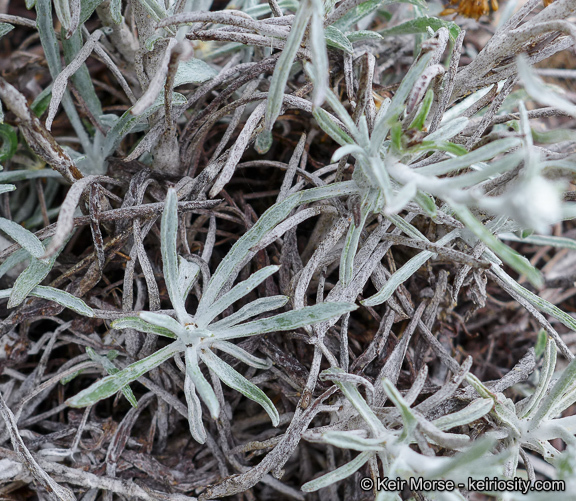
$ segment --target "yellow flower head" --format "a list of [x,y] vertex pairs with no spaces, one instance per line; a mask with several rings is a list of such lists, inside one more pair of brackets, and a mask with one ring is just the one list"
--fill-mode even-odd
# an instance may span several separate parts
[[[498,4],[498,0],[475,0],[451,0],[450,5],[455,7],[447,7],[439,14],[442,15],[458,14],[478,20],[482,15],[486,15],[490,13],[490,6],[492,11],[497,11],[499,6]],[[542,0],[545,8],[555,0]]]
[[483,15],[489,14],[491,6],[492,11],[498,10],[499,6],[497,0],[473,0],[451,0],[451,5],[456,6],[445,8],[440,15],[447,15],[457,13],[464,16],[478,20]]

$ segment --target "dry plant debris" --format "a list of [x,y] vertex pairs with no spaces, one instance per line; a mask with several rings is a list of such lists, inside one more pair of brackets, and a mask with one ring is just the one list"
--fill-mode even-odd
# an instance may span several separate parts
[[[0,0],[0,315],[0,498],[8,500],[201,500],[216,499],[379,500],[572,499],[576,484],[576,303],[576,188],[575,77],[576,5],[575,1],[455,0],[444,11],[440,1],[408,0],[285,0],[218,2],[210,0]],[[497,492],[497,484],[481,485],[485,477],[517,486],[544,484],[546,490]],[[399,480],[387,490],[374,488],[386,478]]]

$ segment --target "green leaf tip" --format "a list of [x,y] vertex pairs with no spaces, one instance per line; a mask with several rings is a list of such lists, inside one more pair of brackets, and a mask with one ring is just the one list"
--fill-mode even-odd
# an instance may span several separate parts
[[259,134],[257,138],[255,143],[255,147],[256,151],[260,154],[265,154],[270,150],[272,143],[273,139],[271,131],[267,131],[265,130]]

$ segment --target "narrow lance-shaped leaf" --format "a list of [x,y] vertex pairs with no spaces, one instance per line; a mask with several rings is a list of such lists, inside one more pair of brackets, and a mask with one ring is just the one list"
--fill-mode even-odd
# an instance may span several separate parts
[[537,361],[545,355],[545,352],[548,348],[549,337],[545,329],[540,329],[537,336],[536,342],[534,348],[534,353]]
[[278,412],[273,404],[264,392],[227,364],[220,359],[209,350],[200,350],[200,356],[206,365],[228,386],[243,394],[243,395],[261,405],[270,417],[272,421],[273,426],[278,426],[279,422],[279,416]]
[[220,350],[228,354],[250,366],[261,369],[269,369],[271,365],[270,363],[255,356],[236,345],[225,341],[213,342],[212,347]]
[[139,317],[144,321],[172,332],[177,336],[186,337],[189,333],[184,326],[174,319],[168,315],[151,312],[140,312]]
[[[573,381],[571,385],[567,389],[563,396],[559,400],[555,402],[552,408],[549,413],[549,416],[561,416],[563,412],[572,406],[576,401],[576,381]],[[576,446],[576,437],[574,437],[574,433],[568,433],[562,432],[562,435],[557,435],[569,444]],[[552,427],[557,420],[556,419],[552,420]],[[567,435],[568,437],[564,436]]]
[[63,246],[46,262],[32,257],[30,264],[18,277],[14,283],[12,293],[7,305],[10,308],[16,307],[24,301],[24,300],[36,286],[40,284],[52,269],[56,260],[64,246]]
[[[326,48],[325,29],[323,25],[324,17],[324,8],[322,0],[312,0],[311,2],[313,11],[310,26],[310,47],[314,63],[311,68],[314,78],[313,105],[316,107],[321,105],[325,98],[327,88],[328,90],[329,68],[328,56]],[[331,28],[327,26],[326,30]]]
[[161,222],[161,250],[164,276],[168,292],[179,321],[183,323],[188,321],[188,316],[180,290],[178,276],[177,234],[178,228],[177,197],[175,189],[170,188],[167,194]]
[[332,157],[331,162],[338,162],[342,158],[347,155],[358,155],[360,156],[365,155],[364,149],[359,146],[355,144],[346,144],[342,146],[335,151]]
[[313,492],[339,481],[350,476],[362,467],[375,453],[371,451],[363,452],[351,461],[340,467],[316,479],[306,483],[300,489],[305,492]]
[[246,305],[236,312],[229,316],[224,318],[221,320],[210,325],[210,330],[221,331],[228,327],[230,327],[250,318],[280,308],[286,304],[289,300],[289,296],[272,296],[258,299]]
[[[75,87],[85,101],[89,109],[96,118],[102,116],[102,106],[100,100],[97,95],[89,72],[86,64],[82,64],[72,77],[73,82]],[[75,31],[69,40],[61,40],[63,50],[66,63],[69,65],[72,61],[79,53],[82,48],[83,40],[82,29]],[[106,34],[108,31],[107,27],[100,30]]]
[[385,207],[384,214],[387,215],[396,214],[403,210],[415,197],[417,193],[417,187],[416,183],[408,182],[396,193],[394,197],[388,199]]
[[140,4],[142,5],[155,21],[160,21],[166,17],[167,17],[167,13],[165,8],[163,4],[156,0],[139,0]]
[[[430,251],[422,251],[408,261],[392,275],[381,290],[376,294],[361,302],[364,306],[373,306],[381,304],[389,299],[393,295],[397,288],[415,273],[428,259],[432,258],[435,254]],[[436,243],[439,247],[445,245],[458,236],[460,232],[459,230],[454,230],[442,238]]]
[[300,4],[291,25],[291,30],[284,48],[275,68],[270,86],[265,118],[264,130],[257,139],[256,144],[257,150],[262,154],[267,152],[271,145],[271,131],[274,123],[280,113],[283,101],[284,91],[289,74],[291,68],[303,37],[309,20],[311,4],[309,0],[303,0]]
[[[86,351],[91,360],[100,363],[107,372],[111,375],[117,374],[120,370],[115,366],[109,358],[97,354],[91,347],[87,347]],[[132,406],[132,407],[137,408],[137,400],[129,386],[124,386],[121,390],[123,394]]]
[[498,466],[497,459],[493,456],[487,456],[487,453],[491,450],[496,440],[492,438],[480,438],[474,442],[471,446],[463,452],[456,455],[447,461],[440,463],[438,467],[429,470],[428,475],[432,478],[446,478],[451,472],[462,468],[463,466],[469,469],[473,467],[474,462],[481,460],[484,463],[491,460],[496,468]]
[[320,375],[320,380],[332,380],[336,386],[338,386],[345,396],[364,419],[376,437],[385,437],[388,433],[384,426],[368,405],[358,390],[354,383],[342,381],[337,378],[330,377],[333,375],[345,374],[343,370],[337,367],[333,367],[323,371]]
[[[459,434],[443,432],[422,416],[415,416],[420,427],[420,431],[434,443],[449,449],[457,449],[468,446],[471,440],[469,436],[465,434]],[[404,437],[404,429],[402,434]]]
[[180,61],[175,77],[173,86],[176,87],[190,83],[199,84],[207,81],[216,76],[218,72],[205,62],[200,59],[193,58],[186,61]]
[[37,12],[37,18],[38,28],[45,55],[52,77],[56,78],[61,69],[61,61],[58,55],[59,49],[56,34],[53,27],[52,14],[52,6],[50,0],[37,0],[35,4]]
[[416,168],[415,172],[426,175],[438,176],[446,174],[466,168],[476,163],[491,159],[497,155],[506,152],[515,147],[521,144],[521,140],[517,138],[507,138],[494,141],[465,155],[440,162],[434,163],[430,165]]
[[368,190],[364,196],[360,207],[361,215],[358,227],[353,221],[347,234],[340,262],[340,279],[344,285],[348,285],[352,279],[354,259],[356,255],[357,250],[361,233],[364,227],[367,218],[377,205],[379,195],[378,190]]
[[427,33],[429,29],[436,31],[442,27],[446,27],[453,42],[456,39],[460,31],[459,26],[455,23],[450,21],[446,21],[433,17],[423,16],[403,23],[393,27],[384,29],[378,32],[384,37],[391,36],[423,33]]
[[[58,41],[54,29],[52,17],[52,2],[49,0],[36,0],[35,4],[37,12],[36,20],[41,43],[52,78],[56,80],[62,69]],[[80,140],[85,152],[92,152],[92,144],[69,94],[67,92],[62,99],[62,104],[67,114],[71,124]]]
[[470,373],[466,375],[466,379],[483,398],[491,398],[494,402],[492,413],[500,423],[513,432],[516,436],[520,436],[520,421],[515,411],[514,406],[511,400],[507,399],[501,394],[491,392],[477,377]]
[[331,137],[336,142],[341,145],[353,145],[354,141],[332,118],[328,112],[318,107],[313,110],[313,115],[321,129]]
[[54,0],[54,6],[58,19],[64,30],[69,31],[71,27],[72,22],[71,17],[70,4],[69,0]]
[[106,377],[92,385],[66,401],[67,405],[74,407],[84,407],[95,404],[99,401],[112,395],[128,384],[137,379],[149,371],[157,367],[176,353],[182,350],[183,346],[180,342],[174,342],[151,355],[135,363],[130,365],[116,374]]
[[214,419],[218,419],[220,412],[220,405],[213,389],[200,370],[198,363],[198,357],[196,348],[192,347],[188,347],[185,352],[186,368],[186,374],[192,381],[198,393],[208,408],[212,418]]
[[348,112],[336,94],[329,89],[326,90],[326,98],[328,103],[343,123],[359,146],[363,148],[367,148],[369,139],[367,129],[361,132]]
[[85,316],[94,317],[94,311],[82,300],[69,293],[52,287],[42,286],[36,286],[30,293],[31,296],[53,301],[78,313]]
[[384,38],[380,34],[374,31],[366,30],[360,30],[352,32],[346,34],[346,38],[352,43],[365,41],[370,40],[381,40]]
[[[86,43],[82,48],[78,47],[78,52],[68,66],[63,69],[54,80],[52,90],[52,95],[48,114],[45,125],[48,130],[51,130],[51,126],[57,112],[58,107],[64,96],[66,91],[68,81],[77,71],[81,69],[84,62],[90,55],[94,47],[98,42],[103,33],[102,30],[97,30],[91,34]],[[84,91],[84,85],[80,88]],[[88,104],[93,100],[90,100]]]
[[0,138],[1,142],[0,153],[0,162],[4,162],[12,158],[17,149],[18,143],[18,139],[15,131],[9,124],[0,123]]
[[342,251],[340,263],[340,280],[344,286],[349,284],[353,275],[353,265],[358,245],[359,239],[367,217],[368,215],[367,211],[361,211],[360,225],[356,226],[355,222],[352,222],[348,231],[346,237]]
[[2,183],[9,182],[13,182],[41,178],[61,178],[61,174],[51,169],[41,169],[37,170],[17,170],[5,172],[0,172],[0,182]]
[[426,140],[431,142],[440,141],[446,141],[451,139],[462,132],[468,125],[470,121],[468,117],[459,117],[448,121],[444,123],[440,128],[433,132],[427,135]]
[[122,5],[122,0],[110,0],[110,14],[112,18],[116,24],[121,24],[123,19],[122,12],[121,13]]
[[413,225],[400,216],[396,215],[390,215],[386,217],[396,226],[396,227],[400,229],[408,236],[412,238],[421,240],[425,241],[429,241],[424,234],[423,234]]
[[558,401],[562,399],[567,391],[573,386],[576,380],[576,358],[574,358],[562,373],[560,377],[546,396],[542,400],[529,425],[530,429],[534,429],[545,419],[556,416],[551,416],[551,412],[554,408]]
[[481,418],[489,412],[493,408],[494,404],[493,400],[488,398],[483,398],[475,400],[462,410],[443,416],[432,421],[432,424],[441,430],[448,430],[452,428],[470,423]]
[[412,90],[416,81],[428,65],[432,56],[430,52],[422,55],[418,61],[412,66],[404,78],[395,94],[393,99],[386,111],[377,121],[370,142],[370,151],[372,156],[379,155],[380,149],[390,129],[391,124],[389,122],[394,117],[400,115],[404,107],[405,101]]
[[381,381],[386,394],[391,400],[401,413],[402,419],[404,424],[400,440],[405,440],[411,436],[418,423],[415,415],[391,381],[385,378]]
[[353,46],[345,35],[337,28],[333,26],[329,26],[325,28],[326,44],[330,46],[341,50],[349,54],[353,54]]
[[423,129],[430,110],[431,108],[434,96],[434,92],[432,89],[428,89],[417,114],[412,122],[408,127],[414,129],[421,130]]
[[184,386],[184,391],[188,409],[188,419],[190,431],[193,438],[199,443],[204,444],[206,440],[206,432],[202,420],[202,409],[200,401],[196,393],[194,384],[187,372],[185,379]]
[[38,259],[42,258],[45,252],[44,246],[38,238],[32,233],[13,221],[4,218],[0,218],[0,230],[8,235],[22,247],[28,251],[32,256]]
[[470,187],[482,182],[494,176],[497,176],[516,168],[523,159],[524,155],[520,150],[508,154],[499,160],[493,161],[488,164],[481,163],[475,164],[475,168],[481,166],[481,170],[471,170],[468,172],[454,177],[444,178],[445,186],[450,189],[454,189]]
[[8,23],[0,23],[0,38],[1,38],[14,29],[14,26]]
[[195,263],[191,262],[180,256],[178,256],[179,261],[178,272],[178,287],[179,293],[185,304],[185,302],[200,270],[200,267]]
[[33,257],[32,260],[28,267],[20,274],[16,280],[12,289],[12,293],[7,305],[8,308],[13,308],[21,304],[30,293],[48,274],[54,265],[54,261],[51,258],[50,262],[46,263]]
[[477,220],[468,208],[460,204],[449,203],[457,216],[466,226],[470,230],[496,254],[507,264],[519,273],[526,276],[534,286],[539,287],[543,286],[543,279],[539,271],[531,265],[529,261],[496,238],[481,222]]
[[42,91],[34,100],[30,106],[31,110],[38,119],[43,115],[48,108],[51,100],[52,92],[52,84],[50,84],[42,90]]
[[207,305],[212,304],[236,267],[237,263],[241,262],[254,246],[258,244],[273,228],[285,219],[294,208],[303,203],[309,203],[334,197],[350,195],[357,192],[358,188],[355,182],[350,182],[335,183],[330,185],[303,191],[290,196],[283,201],[274,205],[265,212],[246,234],[241,237],[232,247],[213,274],[207,287],[202,296],[198,309],[202,310]]
[[151,324],[138,317],[126,317],[112,322],[111,327],[118,330],[127,329],[134,329],[140,332],[154,334],[174,339],[178,336],[170,330],[156,325]]
[[272,317],[251,322],[235,326],[228,329],[212,329],[215,335],[219,339],[229,339],[254,335],[262,334],[270,332],[291,330],[325,321],[353,310],[357,309],[357,306],[350,303],[333,303],[327,302],[304,308],[283,313]]
[[418,190],[414,198],[414,202],[417,203],[420,208],[424,210],[427,215],[432,218],[436,218],[437,214],[437,209],[436,204],[433,198],[429,195],[419,190]]
[[532,396],[520,417],[527,418],[537,409],[550,385],[556,364],[557,354],[557,349],[553,340],[548,336],[546,336],[546,344],[544,354],[544,358],[540,374],[540,378]]
[[256,287],[270,276],[278,271],[279,267],[274,265],[268,266],[254,273],[246,280],[239,283],[214,303],[211,305],[203,305],[202,309],[198,309],[198,313],[195,317],[195,321],[200,328],[204,328],[218,315],[227,308],[250,292]]
[[[364,174],[370,181],[373,187],[377,187],[381,190],[384,204],[393,198],[392,183],[388,172],[379,153],[370,157],[365,162],[361,157],[357,157],[358,162],[362,170],[358,170],[358,174]],[[358,180],[360,176],[356,178],[356,168],[353,174],[354,180]]]
[[355,450],[361,452],[369,451],[380,452],[385,450],[382,439],[378,438],[365,438],[361,436],[355,431],[329,431],[322,434],[320,441],[324,443],[327,443],[339,448]]
[[344,31],[348,31],[350,27],[354,25],[378,9],[383,4],[387,4],[381,0],[368,0],[361,3],[352,9],[348,10],[341,18],[336,21],[335,26]]
[[522,238],[519,237],[511,233],[503,233],[498,235],[500,239],[537,245],[546,246],[551,246],[557,248],[565,248],[573,250],[576,250],[576,240],[569,238],[553,236],[554,235],[532,235]]
[[21,248],[10,255],[4,262],[0,264],[0,278],[13,269],[17,265],[22,262],[30,258],[30,255],[25,249]]

